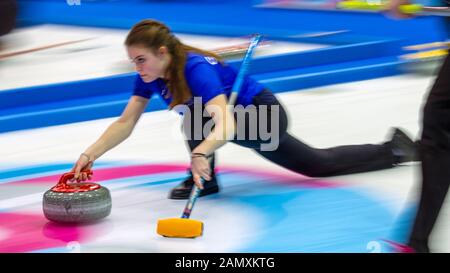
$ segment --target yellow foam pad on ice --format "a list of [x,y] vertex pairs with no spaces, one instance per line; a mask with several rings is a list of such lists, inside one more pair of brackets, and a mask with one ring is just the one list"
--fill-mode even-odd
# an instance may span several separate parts
[[188,238],[193,238],[201,236],[203,232],[203,222],[191,219],[179,218],[170,218],[168,219],[163,219],[158,221],[157,226],[157,234],[167,237]]
[[440,49],[436,50],[424,51],[420,52],[411,54],[407,54],[402,56],[404,59],[413,60],[426,60],[434,58],[445,57],[448,53],[448,51],[443,49]]
[[[337,3],[337,8],[353,10],[371,10],[380,11],[386,9],[386,3],[375,3],[358,0],[355,1],[352,0],[348,1],[342,1]],[[413,14],[418,13],[422,11],[422,5],[418,4],[404,4],[406,5],[401,5],[399,8],[401,12],[409,14]]]
[[406,5],[402,5],[399,7],[400,11],[407,14],[411,14],[420,13],[422,10],[422,5],[418,4],[410,4]]
[[337,8],[353,10],[379,10],[381,6],[380,4],[376,4],[368,3],[365,1],[353,1],[349,0],[351,1],[342,1],[337,3]]

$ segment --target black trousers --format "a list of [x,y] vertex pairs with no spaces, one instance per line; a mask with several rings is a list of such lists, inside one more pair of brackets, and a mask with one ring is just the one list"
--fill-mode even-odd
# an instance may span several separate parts
[[[245,115],[245,123],[237,126],[237,136],[242,132],[246,132],[244,137],[235,137],[234,143],[251,149],[265,158],[289,170],[311,177],[323,177],[371,171],[394,167],[395,159],[389,142],[383,144],[373,145],[374,144],[341,146],[324,149],[312,148],[287,132],[288,124],[288,119],[284,108],[270,91],[265,90],[253,98],[253,103],[256,109],[257,116],[256,120],[250,118],[250,115]],[[198,129],[208,122],[210,122],[211,117],[203,117],[201,121],[202,125],[195,128],[193,115],[185,116],[183,123],[184,133],[187,138],[187,142],[191,151],[201,143],[203,139],[193,139],[194,134],[200,135]],[[261,127],[267,126],[267,131],[271,131],[278,132],[277,141],[273,141],[278,145],[270,147],[274,150],[267,149],[262,145],[270,142],[265,135],[258,133],[257,136],[251,134],[250,128],[252,124],[257,128],[259,133]],[[215,164],[215,158],[213,158],[211,168],[213,171]],[[267,108],[267,114],[260,109]],[[194,112],[194,106],[190,106],[190,110]],[[236,121],[238,116],[235,112]]]
[[435,82],[429,94],[423,110],[423,126],[420,144],[420,153],[422,164],[422,184],[419,205],[416,217],[413,226],[408,244],[418,252],[429,252],[428,240],[443,204],[450,185],[450,61],[449,56],[447,56]]

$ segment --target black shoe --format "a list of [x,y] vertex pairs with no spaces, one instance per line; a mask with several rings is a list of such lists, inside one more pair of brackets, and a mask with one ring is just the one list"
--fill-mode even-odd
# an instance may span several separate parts
[[407,135],[403,131],[398,128],[394,128],[394,131],[390,142],[391,148],[395,158],[395,164],[399,164],[401,163],[415,161],[419,161],[418,156],[418,147],[417,142],[415,142]]
[[[189,177],[176,187],[172,189],[170,193],[169,194],[169,199],[188,199],[191,193],[194,183],[192,175],[189,176]],[[204,181],[204,189],[200,191],[199,197],[204,196],[212,194],[219,192],[219,188],[215,174],[210,175],[212,176],[210,181]]]

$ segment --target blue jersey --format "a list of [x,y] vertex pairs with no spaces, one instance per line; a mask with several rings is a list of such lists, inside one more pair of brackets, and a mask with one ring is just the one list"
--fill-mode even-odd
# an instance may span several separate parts
[[[205,56],[195,53],[188,53],[185,68],[185,78],[193,96],[191,99],[184,103],[188,105],[193,103],[193,97],[200,97],[204,105],[213,98],[221,94],[225,94],[228,98],[237,75],[237,70],[228,65],[218,62],[215,58]],[[159,78],[149,83],[145,83],[138,74],[136,77],[133,95],[149,98],[154,94],[160,95],[168,105],[171,103],[171,98],[166,98],[167,89],[164,80]],[[246,106],[252,103],[252,98],[263,90],[264,86],[249,77],[245,77],[240,91],[237,98],[237,103]]]

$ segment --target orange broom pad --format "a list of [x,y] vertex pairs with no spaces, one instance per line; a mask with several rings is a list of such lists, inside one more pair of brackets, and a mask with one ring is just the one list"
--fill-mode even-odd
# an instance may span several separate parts
[[157,233],[161,235],[166,237],[189,238],[193,238],[201,236],[203,232],[203,223],[200,221],[184,218],[171,218],[167,219],[163,219],[158,221],[157,226]]

